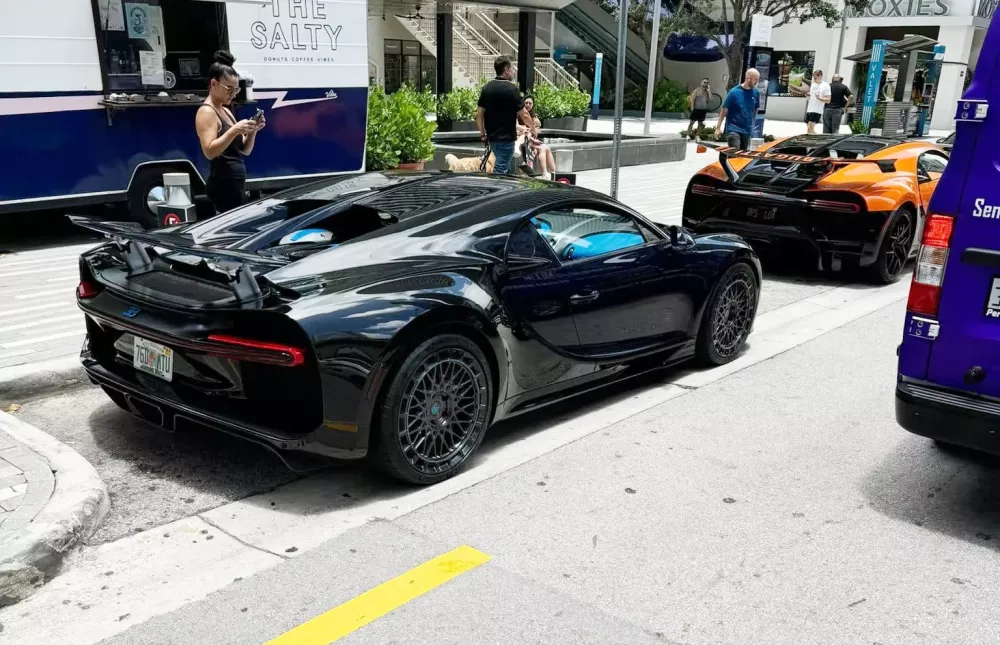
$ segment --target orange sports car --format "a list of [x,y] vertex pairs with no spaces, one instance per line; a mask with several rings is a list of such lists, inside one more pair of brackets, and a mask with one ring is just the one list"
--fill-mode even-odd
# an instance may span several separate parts
[[804,245],[817,253],[821,268],[839,269],[850,265],[862,268],[880,283],[895,282],[908,259],[915,253],[930,199],[949,158],[946,152],[932,143],[859,135],[802,135],[776,141],[751,152],[719,146],[719,160],[696,173],[688,186],[683,207],[683,225],[696,233],[729,232],[743,236],[759,253],[788,243]]

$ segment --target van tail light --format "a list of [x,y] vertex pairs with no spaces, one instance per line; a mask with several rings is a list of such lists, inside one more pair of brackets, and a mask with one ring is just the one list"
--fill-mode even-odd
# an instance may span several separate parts
[[298,366],[303,364],[305,360],[305,353],[301,349],[286,345],[255,340],[224,334],[213,334],[208,337],[209,342],[214,344],[209,353],[239,360],[285,366]]
[[954,223],[954,217],[932,214],[927,219],[924,229],[908,299],[907,311],[932,316],[937,316],[939,306],[944,274],[947,261]]

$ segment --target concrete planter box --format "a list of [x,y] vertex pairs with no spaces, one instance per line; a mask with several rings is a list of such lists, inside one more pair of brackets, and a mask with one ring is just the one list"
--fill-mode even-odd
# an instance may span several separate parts
[[[654,111],[651,118],[664,119],[687,119],[689,114],[685,112],[658,112]],[[632,118],[645,118],[645,111],[624,110],[622,116]],[[614,117],[614,109],[600,109],[598,113],[601,117]],[[717,111],[709,114],[717,116]]]
[[574,131],[585,131],[588,119],[587,117],[565,117],[561,118],[554,118],[544,119],[542,123],[543,128],[555,130]]
[[477,131],[478,129],[475,121],[451,121],[443,119],[438,119],[437,122],[438,126],[437,130],[443,132],[460,132]]
[[[612,134],[566,130],[555,130],[543,128],[541,135],[552,151],[555,159],[557,172],[571,173],[611,167],[613,138]],[[686,153],[686,142],[676,133],[656,136],[623,135],[621,147],[621,166],[627,166],[684,160]],[[481,157],[484,147],[476,133],[448,132],[434,134],[435,155],[433,160],[426,165],[427,169],[448,169],[444,157],[450,153],[460,158]]]

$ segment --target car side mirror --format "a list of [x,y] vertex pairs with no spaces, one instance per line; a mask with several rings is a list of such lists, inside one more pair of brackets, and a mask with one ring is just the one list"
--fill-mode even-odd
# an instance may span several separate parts
[[535,257],[528,258],[524,257],[512,256],[514,257],[508,257],[506,263],[508,271],[512,274],[524,274],[533,272],[551,266],[551,261],[545,258]]

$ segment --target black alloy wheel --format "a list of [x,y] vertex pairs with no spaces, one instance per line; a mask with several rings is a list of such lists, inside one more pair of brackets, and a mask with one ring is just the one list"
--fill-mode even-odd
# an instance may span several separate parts
[[701,361],[713,365],[721,365],[730,362],[739,356],[744,347],[754,322],[758,300],[758,283],[753,271],[749,266],[741,262],[730,267],[720,281],[716,291],[705,310],[698,339],[698,356]]
[[480,444],[489,422],[492,402],[492,379],[486,358],[476,343],[463,336],[447,334],[435,337],[417,347],[406,357],[391,383],[383,404],[380,426],[372,455],[387,473],[406,482],[425,485],[442,481],[458,473]]
[[898,280],[904,269],[909,258],[913,235],[913,227],[910,215],[904,210],[899,210],[894,214],[875,261],[870,270],[871,276],[876,283],[883,284],[890,284]]

